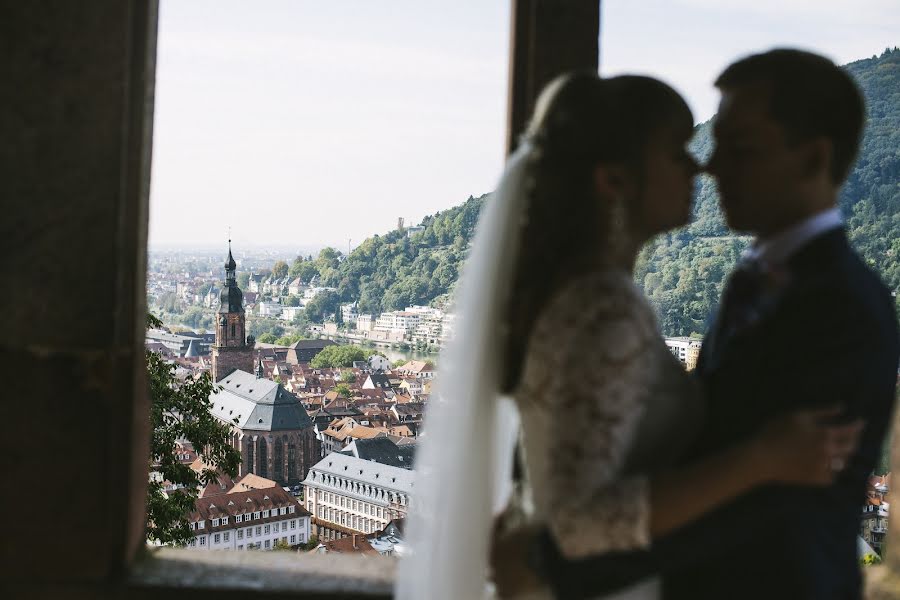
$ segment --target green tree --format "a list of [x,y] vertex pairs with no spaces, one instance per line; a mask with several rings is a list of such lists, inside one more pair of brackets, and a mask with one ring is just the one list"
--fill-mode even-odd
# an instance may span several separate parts
[[250,272],[241,272],[236,274],[236,280],[238,285],[242,290],[247,291],[249,290],[249,284]]
[[358,346],[350,345],[332,345],[326,347],[314,356],[309,365],[317,369],[323,368],[346,367],[351,367],[354,361],[364,361],[369,354],[366,350]]
[[273,550],[280,551],[292,551],[292,547],[289,543],[282,540],[276,540],[273,546]]
[[340,383],[333,389],[338,393],[340,397],[347,398],[351,397],[351,389],[348,384],[344,383]]
[[341,373],[340,382],[350,384],[356,383],[357,379],[356,374],[352,371],[348,370]]
[[288,295],[284,300],[284,306],[295,307],[300,306],[300,297],[293,295]]
[[287,277],[289,271],[289,267],[285,261],[279,260],[273,265],[272,270],[272,277],[275,279],[282,279]]
[[192,328],[196,329],[200,327],[200,320],[204,317],[205,313],[204,309],[198,306],[192,306],[185,311],[181,319],[184,324]]
[[306,544],[302,546],[304,550],[308,551],[315,549],[319,545],[319,541],[317,535],[312,535],[309,540]]
[[309,321],[317,323],[322,323],[327,315],[333,314],[340,303],[340,299],[336,292],[328,290],[320,293],[307,303],[304,310]]
[[[211,400],[215,386],[205,372],[199,379],[179,383],[174,376],[175,366],[165,362],[159,354],[147,351],[146,355],[151,405],[150,419],[152,435],[151,439],[150,470],[159,474],[162,480],[184,487],[173,493],[165,494],[162,481],[152,478],[148,486],[147,509],[147,538],[165,544],[184,545],[193,539],[186,518],[194,508],[199,487],[215,481],[220,471],[234,478],[241,460],[239,452],[230,445],[231,430],[228,425],[217,420],[210,412]],[[182,440],[189,442],[208,467],[199,474],[177,459],[177,443]],[[148,313],[147,327],[161,327],[161,320]]]
[[271,344],[275,342],[277,338],[272,332],[267,332],[260,335],[256,340],[261,343]]

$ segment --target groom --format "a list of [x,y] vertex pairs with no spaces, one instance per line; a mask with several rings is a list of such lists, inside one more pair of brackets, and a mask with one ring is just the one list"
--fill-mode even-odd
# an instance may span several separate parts
[[565,562],[545,534],[539,562],[561,598],[594,597],[651,571],[663,575],[663,598],[676,600],[739,599],[844,600],[862,598],[856,543],[867,477],[874,468],[891,421],[900,346],[892,296],[851,248],[836,203],[859,147],[864,116],[863,100],[851,77],[825,58],[797,50],[775,50],[740,60],[727,68],[715,82],[723,95],[714,128],[716,149],[707,169],[716,177],[727,222],[732,229],[757,238],[727,282],[717,319],[706,336],[696,372],[708,395],[708,419],[691,458],[715,453],[752,434],[777,415],[803,407],[841,405],[846,419],[861,417],[866,423],[858,448],[847,464],[832,465],[837,475],[834,485],[817,489],[773,485],[761,488],[658,541],[651,551]]

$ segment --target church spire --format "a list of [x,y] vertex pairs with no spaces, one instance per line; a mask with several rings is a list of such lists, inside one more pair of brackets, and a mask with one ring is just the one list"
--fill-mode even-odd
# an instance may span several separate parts
[[232,286],[236,279],[236,263],[233,257],[231,247],[231,238],[228,241],[228,258],[225,264],[226,274],[226,285]]

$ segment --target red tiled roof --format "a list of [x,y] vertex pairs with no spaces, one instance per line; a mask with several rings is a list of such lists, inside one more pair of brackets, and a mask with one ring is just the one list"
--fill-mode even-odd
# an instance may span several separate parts
[[[195,501],[195,510],[189,514],[188,521],[194,522],[219,518],[227,516],[232,517],[237,515],[294,506],[295,513],[288,512],[284,515],[272,515],[267,518],[254,519],[253,524],[262,524],[278,520],[282,520],[291,516],[302,517],[310,516],[309,512],[300,504],[298,500],[277,485],[273,488],[257,489],[240,491],[229,494],[200,498]],[[227,529],[234,526],[234,520],[230,518],[230,524],[222,527]],[[218,530],[208,526],[204,529]]]
[[350,554],[378,555],[378,553],[371,545],[362,533],[354,536],[350,536],[336,540],[325,542],[323,544],[327,552],[343,553]]

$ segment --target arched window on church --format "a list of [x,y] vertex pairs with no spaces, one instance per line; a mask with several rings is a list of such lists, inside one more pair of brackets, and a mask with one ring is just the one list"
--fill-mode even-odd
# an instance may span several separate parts
[[259,465],[257,474],[268,479],[269,473],[267,461],[268,457],[268,451],[266,439],[260,436],[259,441]]
[[284,465],[283,461],[284,436],[280,439],[276,438],[274,441],[273,456],[273,471],[272,478],[280,484],[285,484],[284,475]]
[[236,334],[235,325],[233,322],[231,325],[231,337],[234,338]]
[[288,443],[288,479],[293,481],[297,478],[296,446],[293,439]]
[[246,473],[254,473],[255,471],[254,465],[255,453],[255,442],[249,435],[246,439],[247,452],[247,456]]

